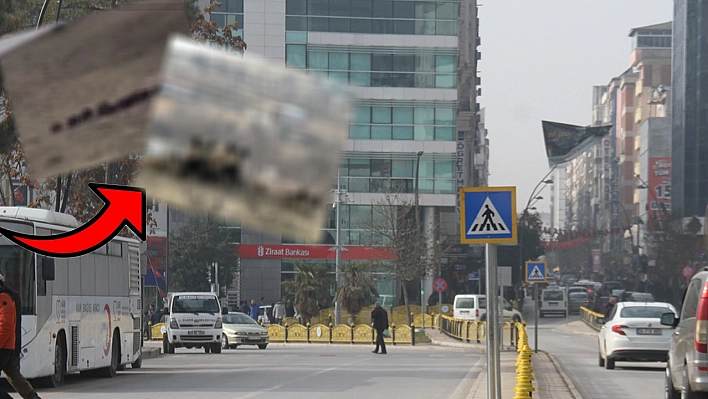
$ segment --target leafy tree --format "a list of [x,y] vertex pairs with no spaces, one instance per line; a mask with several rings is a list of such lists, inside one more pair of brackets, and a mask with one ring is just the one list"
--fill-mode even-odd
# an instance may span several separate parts
[[170,268],[168,276],[171,290],[180,289],[191,291],[209,291],[209,273],[213,262],[218,263],[219,282],[232,282],[238,267],[237,260],[238,255],[229,243],[229,234],[222,226],[206,217],[196,217],[189,220],[172,241],[170,248]]
[[363,263],[348,263],[343,270],[344,284],[337,288],[335,296],[335,301],[339,301],[344,309],[352,315],[352,322],[355,322],[357,315],[361,312],[362,308],[368,304],[371,297],[379,295],[372,278],[370,265]]
[[517,220],[517,232],[519,239],[519,245],[513,246],[500,246],[498,249],[498,265],[520,265],[517,267],[512,267],[512,280],[514,284],[519,284],[524,281],[525,262],[531,260],[535,260],[546,253],[541,241],[542,221],[538,213],[528,213],[528,211],[519,216]]
[[695,233],[684,227],[683,220],[679,213],[673,213],[665,212],[661,224],[657,224],[657,229],[648,233],[646,237],[646,242],[651,249],[656,260],[658,280],[667,282],[670,289],[670,301],[675,304],[680,303],[683,285],[685,281],[681,274],[682,268],[690,264],[694,259],[697,249],[697,238]]
[[[382,267],[387,268],[400,285],[403,293],[409,325],[412,323],[408,287],[410,282],[424,278],[428,273],[435,272],[442,256],[445,251],[445,242],[435,238],[431,240],[422,234],[422,226],[415,217],[415,206],[408,196],[388,193],[384,195],[384,199],[373,205],[373,221],[364,226],[371,234],[371,246],[386,247],[395,256],[395,260],[382,262]],[[427,226],[429,231],[439,233],[437,226]]]
[[294,280],[286,281],[282,283],[286,291],[285,299],[293,303],[298,313],[302,318],[305,323],[309,323],[311,319],[319,314],[320,306],[327,306],[330,298],[329,289],[333,281],[333,277],[329,272],[328,268],[320,264],[314,264],[295,262],[295,268],[297,272]]

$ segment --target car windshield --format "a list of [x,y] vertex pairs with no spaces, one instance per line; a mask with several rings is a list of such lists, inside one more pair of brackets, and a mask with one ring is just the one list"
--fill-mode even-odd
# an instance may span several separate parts
[[654,318],[658,319],[661,318],[661,315],[670,311],[670,309],[666,307],[652,306],[632,306],[623,308],[620,314],[620,318]]
[[636,293],[631,295],[631,299],[632,301],[643,302],[650,302],[654,300],[653,296],[651,294],[645,293]]
[[248,316],[244,314],[229,314],[223,316],[222,319],[224,324],[258,324],[253,319]]
[[548,301],[549,300],[562,300],[564,299],[564,295],[562,291],[546,291],[545,293],[544,291],[543,299]]
[[176,297],[175,297],[172,309],[173,312],[178,313],[210,313],[214,314],[220,312],[218,302],[214,296],[206,295],[181,295]]
[[460,309],[471,309],[475,308],[475,299],[473,298],[461,298],[457,300],[456,307]]

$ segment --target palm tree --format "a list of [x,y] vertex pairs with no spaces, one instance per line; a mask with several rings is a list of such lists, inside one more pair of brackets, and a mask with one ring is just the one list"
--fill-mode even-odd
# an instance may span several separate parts
[[298,313],[302,318],[304,323],[309,323],[312,318],[319,314],[320,306],[324,304],[329,298],[329,289],[334,277],[329,272],[328,268],[320,264],[310,264],[296,262],[295,267],[297,273],[294,280],[282,282],[286,292],[285,299],[293,303]]
[[362,308],[369,302],[372,296],[380,296],[372,279],[369,265],[362,263],[353,263],[345,266],[343,271],[344,275],[345,283],[338,288],[335,297],[335,301],[339,301],[344,309],[352,315],[352,324],[356,319],[357,315],[361,312]]

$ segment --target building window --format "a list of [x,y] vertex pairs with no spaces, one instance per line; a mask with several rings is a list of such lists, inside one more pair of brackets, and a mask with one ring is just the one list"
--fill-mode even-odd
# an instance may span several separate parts
[[459,1],[410,1],[388,0],[286,0],[286,31],[303,31],[357,33],[401,34],[422,35],[457,35],[457,20],[459,13]]
[[455,115],[456,111],[452,106],[446,107],[433,107],[357,106],[351,120],[349,139],[406,140],[453,141],[456,119]]

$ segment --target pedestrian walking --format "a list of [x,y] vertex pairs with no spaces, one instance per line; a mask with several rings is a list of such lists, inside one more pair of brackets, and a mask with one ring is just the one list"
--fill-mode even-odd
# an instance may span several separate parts
[[372,353],[379,353],[379,349],[381,350],[380,354],[387,354],[387,352],[383,334],[385,330],[389,329],[388,319],[388,315],[385,309],[382,308],[380,302],[376,302],[373,310],[371,314],[371,318],[374,328],[377,332],[376,341],[376,346]]
[[275,324],[275,320],[274,311],[275,303],[272,303],[269,308],[266,309],[266,316],[268,320],[269,324]]
[[612,313],[615,307],[617,300],[613,297],[612,296],[606,306],[604,314],[605,321],[609,321],[610,316],[612,316]]
[[251,304],[249,310],[249,316],[253,319],[257,321],[258,319],[260,308],[257,303],[255,299],[253,299],[252,301],[251,299]]
[[286,314],[286,308],[282,301],[278,301],[275,306],[273,312],[275,319],[276,323],[280,325],[285,317],[287,317]]
[[[20,395],[23,399],[38,399],[40,398],[32,386],[20,372],[21,329],[21,300],[19,294],[5,283],[4,275],[0,274],[0,368],[5,375],[7,380]],[[9,394],[0,389],[0,399],[12,398]]]

